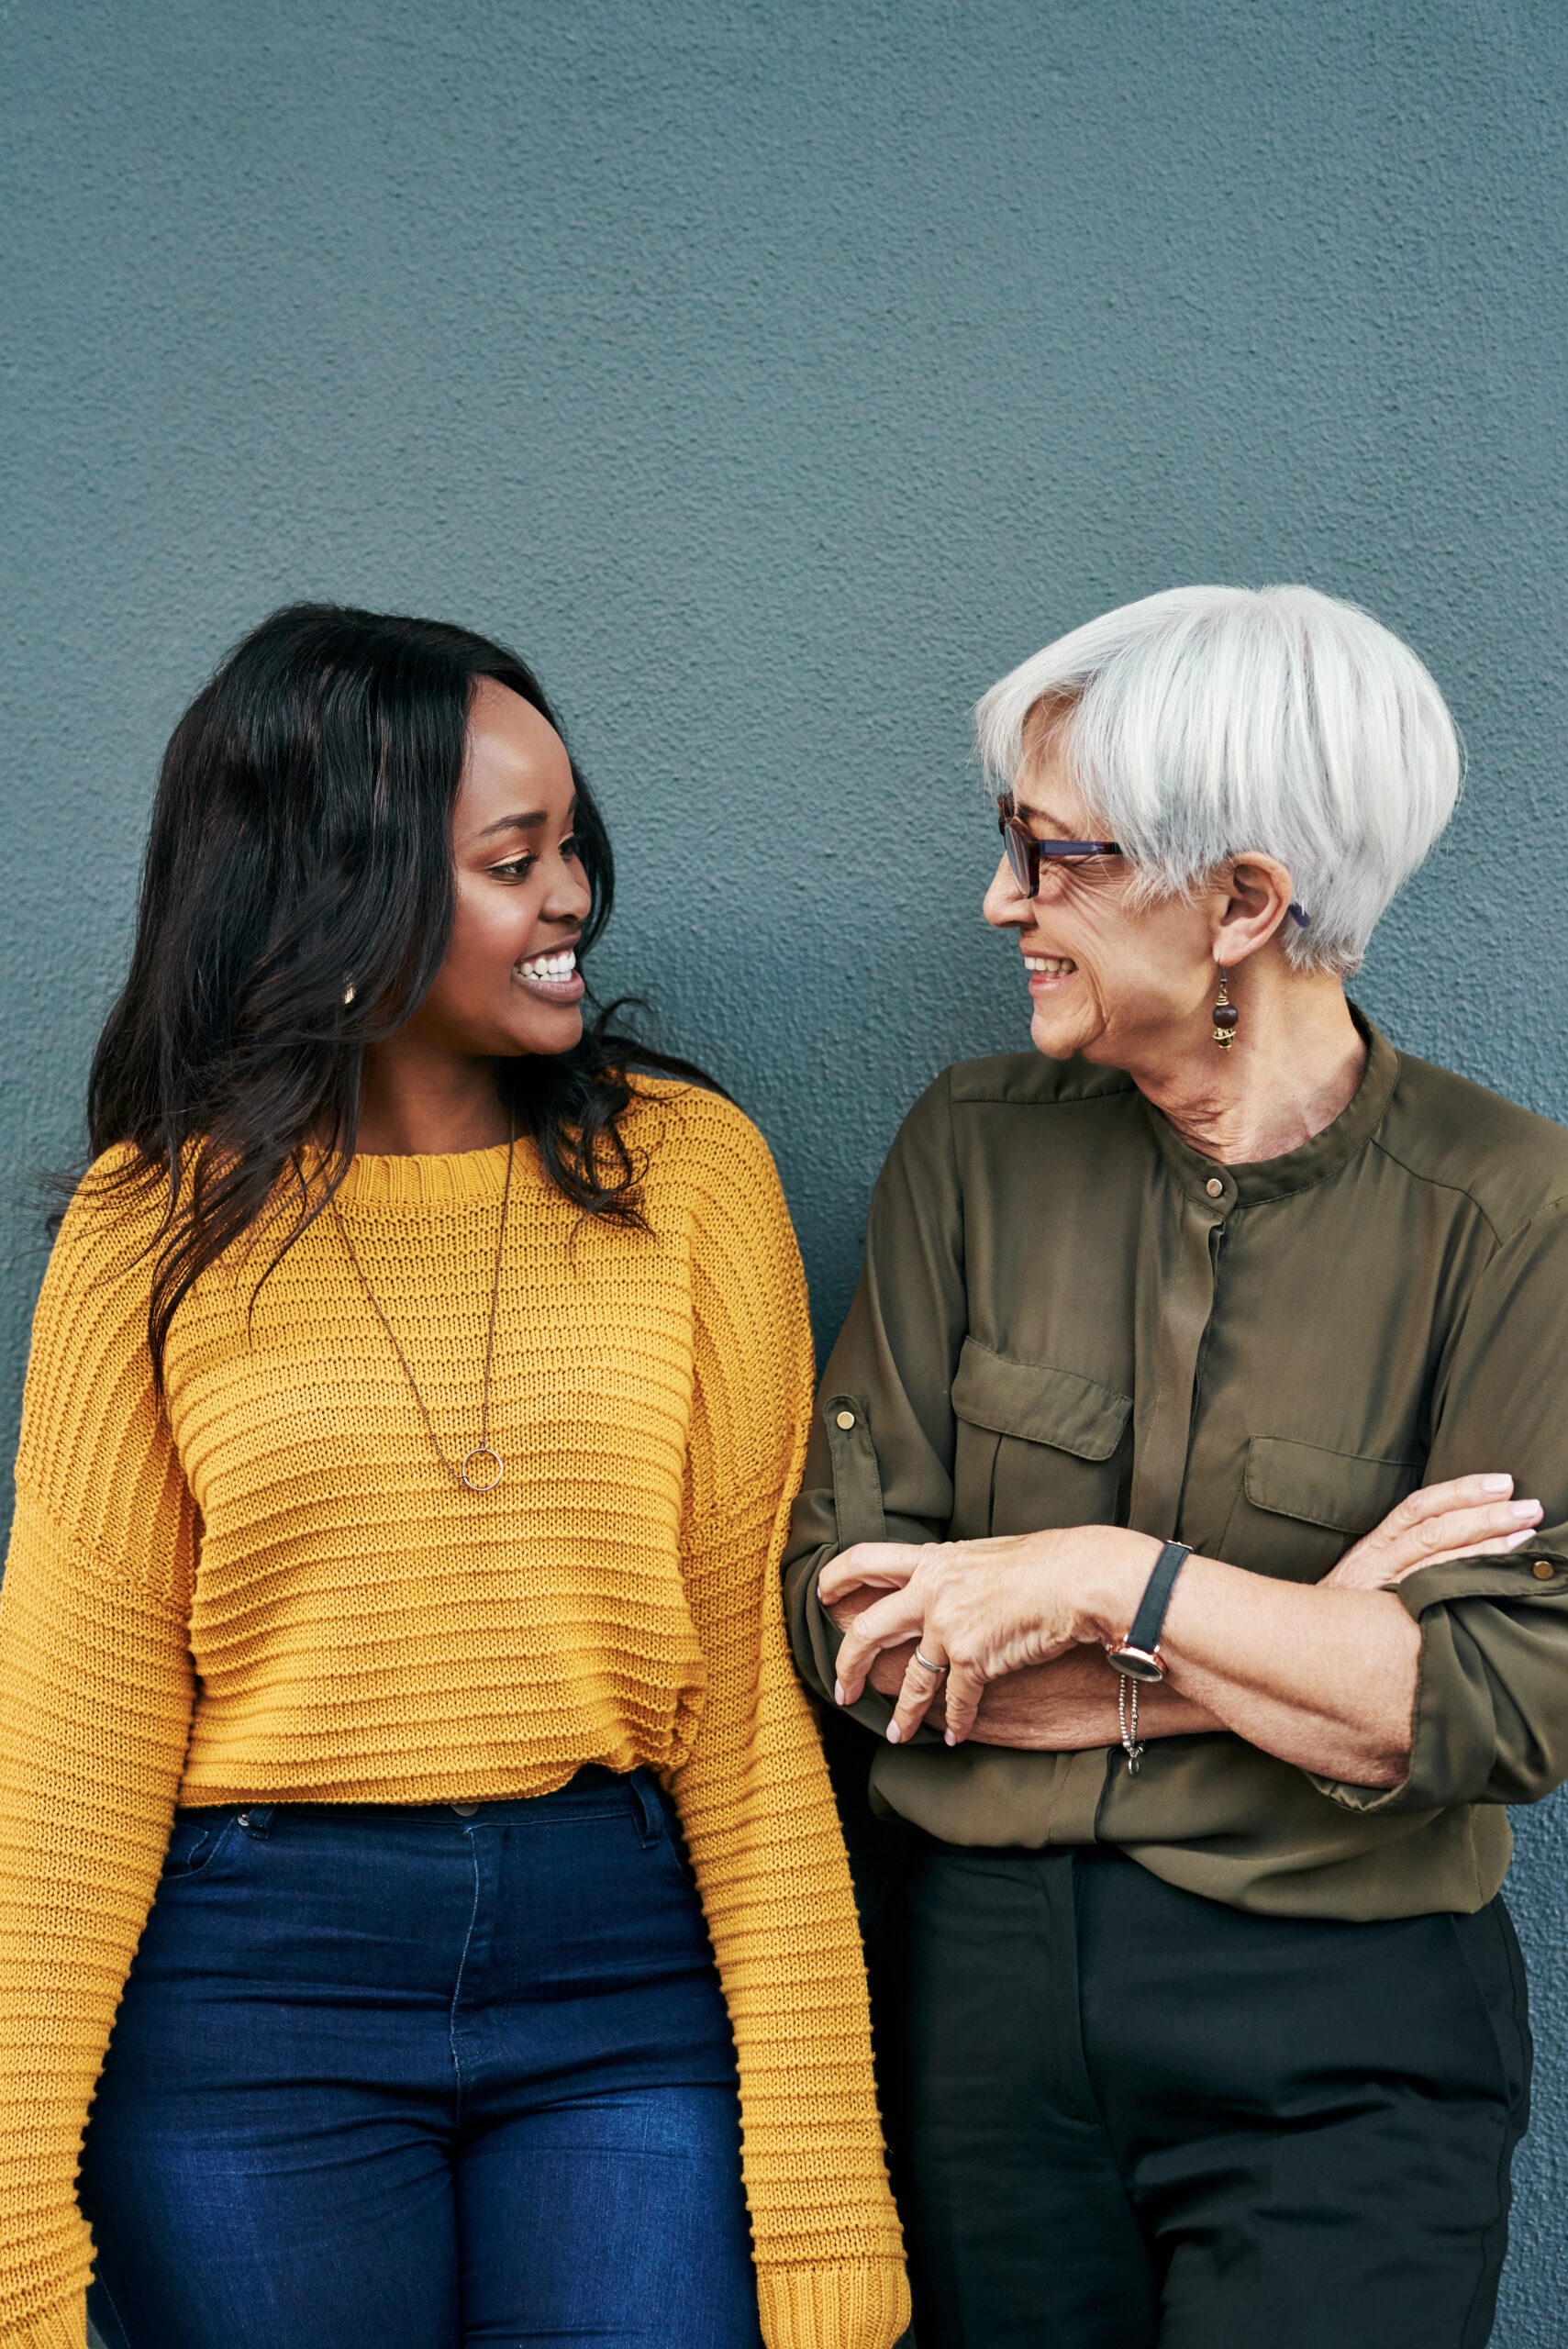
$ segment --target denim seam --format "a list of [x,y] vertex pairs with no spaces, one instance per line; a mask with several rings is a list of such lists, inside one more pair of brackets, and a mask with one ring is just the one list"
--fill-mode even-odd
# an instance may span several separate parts
[[466,1827],[463,1831],[469,1843],[474,1876],[473,1899],[471,1915],[458,1967],[449,2013],[449,2045],[455,2080],[454,2127],[461,2123],[463,2092],[463,2075],[458,2043],[458,2010],[467,1963],[478,1918],[481,1894],[481,1876],[478,1848],[473,1827]]
[[665,1816],[657,1793],[641,1775],[633,1773],[629,1778],[628,1785],[638,1822],[639,1841],[644,1849],[653,1849],[665,1835]]
[[106,2303],[120,2334],[125,2349],[132,2349],[129,2332],[126,2327],[107,2284],[100,2275],[95,2273],[93,2283],[95,2292],[100,2294]]

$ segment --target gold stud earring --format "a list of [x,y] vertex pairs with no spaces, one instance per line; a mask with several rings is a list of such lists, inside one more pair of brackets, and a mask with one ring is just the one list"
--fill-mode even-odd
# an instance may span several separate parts
[[1218,1001],[1212,1008],[1214,1042],[1222,1049],[1229,1050],[1234,1041],[1240,1017],[1239,1009],[1229,1001],[1227,973],[1220,967]]
[[356,997],[357,988],[353,983],[350,982],[346,987],[342,998],[342,1002],[345,1008],[351,1006]]

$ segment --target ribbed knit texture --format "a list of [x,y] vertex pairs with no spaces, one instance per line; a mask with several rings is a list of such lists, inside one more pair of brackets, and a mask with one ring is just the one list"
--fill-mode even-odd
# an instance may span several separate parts
[[[34,1324],[9,1562],[0,1598],[0,2343],[9,2349],[81,2349],[90,2246],[73,2199],[81,2135],[120,1991],[157,1884],[173,1805],[259,1799],[429,1803],[550,1791],[587,1763],[659,1770],[680,1807],[739,2047],[748,2198],[769,2349],[888,2349],[908,2319],[898,2226],[888,2192],[872,2080],[864,1978],[849,1875],[816,1731],[788,1661],[776,1569],[810,1406],[812,1366],[799,1259],[770,1156],[749,1121],[715,1096],[649,1082],[626,1130],[645,1162],[649,1236],[585,1224],[518,1143],[497,1321],[491,1427],[507,1473],[495,1494],[468,1495],[440,1464],[330,1216],[320,1219],[253,1297],[264,1250],[208,1273],[176,1317],[160,1406],[146,1345],[148,1212],[79,1195],[57,1242]],[[506,1149],[446,1157],[357,1159],[339,1198],[344,1219],[451,1458],[477,1443],[485,1331]]]

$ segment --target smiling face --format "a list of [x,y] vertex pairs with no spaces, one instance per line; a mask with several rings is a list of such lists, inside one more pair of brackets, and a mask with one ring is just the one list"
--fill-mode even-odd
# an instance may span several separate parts
[[583,984],[573,952],[591,907],[591,892],[573,840],[576,794],[565,747],[549,722],[518,695],[486,677],[479,682],[470,713],[466,764],[453,815],[454,916],[448,951],[436,980],[403,1033],[410,1041],[466,1060],[567,1052],[581,1040]]
[[[1018,931],[1032,1004],[1031,1040],[1039,1051],[1055,1059],[1080,1054],[1094,1062],[1135,1069],[1179,1041],[1189,1045],[1207,1035],[1216,986],[1216,933],[1228,901],[1221,890],[1129,908],[1127,865],[1120,856],[1053,865],[1041,860],[1039,895],[1024,896],[1004,855],[985,896],[984,911],[993,927]],[[1106,836],[1073,782],[1061,751],[1061,734],[1031,721],[1014,791],[1014,814],[1036,838],[1079,840]]]

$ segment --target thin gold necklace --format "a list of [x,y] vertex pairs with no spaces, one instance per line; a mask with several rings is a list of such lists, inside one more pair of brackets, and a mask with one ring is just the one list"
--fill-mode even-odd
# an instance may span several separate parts
[[[489,1441],[491,1381],[498,1296],[515,1152],[516,1126],[514,1114],[509,1126],[508,1152],[494,1268],[484,1364],[480,1440],[458,1464],[443,1449],[405,1352],[362,1267],[335,1196],[331,1201],[333,1216],[364,1293],[391,1343],[406,1379],[438,1458],[462,1488],[482,1496],[494,1491],[505,1477],[505,1463]],[[486,1461],[494,1464],[494,1474],[473,1475],[475,1467]]]

